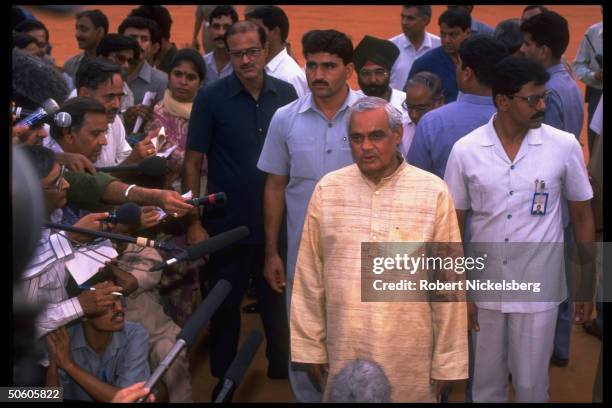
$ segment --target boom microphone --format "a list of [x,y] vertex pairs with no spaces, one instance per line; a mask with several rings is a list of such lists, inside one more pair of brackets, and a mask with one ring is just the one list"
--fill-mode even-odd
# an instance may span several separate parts
[[141,216],[141,207],[136,204],[132,202],[128,202],[110,212],[110,216],[103,221],[110,223],[118,224],[133,225],[139,225]]
[[229,392],[234,388],[238,386],[254,357],[263,339],[262,332],[255,330],[249,334],[242,347],[232,362],[226,374],[223,384],[223,386],[214,403],[224,402]]
[[[212,316],[230,292],[232,288],[231,284],[225,280],[220,280],[214,287],[187,322],[184,327],[178,335],[176,342],[166,356],[160,363],[151,376],[144,385],[145,388],[151,389],[164,374],[183,348],[192,345],[201,329],[206,326]],[[138,399],[137,402],[143,402],[147,396]]]
[[157,264],[150,269],[151,272],[160,270],[177,262],[188,260],[194,260],[206,255],[224,248],[234,243],[239,241],[249,235],[249,229],[245,226],[238,227],[202,241],[190,247],[185,251],[176,257]]
[[194,206],[198,206],[208,204],[214,205],[222,203],[226,201],[226,194],[223,192],[215,193],[207,196],[191,199],[185,202]]
[[167,166],[166,159],[158,156],[152,156],[139,163],[135,164],[101,167],[96,167],[97,171],[110,173],[117,172],[137,171],[146,176],[153,177],[158,177],[163,176],[166,172]]

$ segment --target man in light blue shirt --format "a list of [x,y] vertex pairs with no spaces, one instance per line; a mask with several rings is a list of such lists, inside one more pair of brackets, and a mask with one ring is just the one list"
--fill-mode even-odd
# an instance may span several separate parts
[[[346,122],[346,114],[350,106],[361,97],[348,87],[347,80],[354,72],[352,42],[346,35],[335,30],[313,30],[305,34],[302,39],[303,54],[306,60],[306,76],[311,93],[277,110],[272,119],[257,167],[268,174],[264,194],[264,224],[266,249],[264,275],[271,288],[280,293],[285,290],[289,312],[294,269],[305,215],[310,198],[316,184],[325,174],[353,163]],[[321,402],[321,394],[315,387],[304,368],[290,365],[289,376],[294,394],[299,402]],[[285,209],[287,216],[287,240],[288,248],[285,279],[285,266],[279,252],[279,235]]]
[[414,139],[406,158],[408,163],[434,174],[443,179],[448,157],[455,142],[473,130],[487,123],[495,111],[491,95],[491,78],[495,73],[494,68],[496,63],[506,55],[505,48],[491,37],[483,36],[474,36],[463,41],[459,49],[459,61],[456,72],[458,86],[462,93],[456,101],[429,112],[422,117],[417,125]]
[[203,87],[229,75],[234,71],[230,62],[230,57],[223,38],[225,33],[231,25],[238,21],[238,15],[233,6],[225,5],[219,5],[212,10],[208,18],[209,27],[208,32],[214,43],[214,50],[204,55],[204,61],[206,65],[206,74],[202,85]]

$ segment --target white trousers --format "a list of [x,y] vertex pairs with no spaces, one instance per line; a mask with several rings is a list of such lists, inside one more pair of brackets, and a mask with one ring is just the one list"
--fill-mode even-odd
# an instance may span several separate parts
[[517,402],[549,402],[549,362],[553,351],[554,339],[558,308],[535,313],[502,313],[498,311],[478,308],[478,316],[479,332],[470,331],[473,342],[474,364],[472,394],[474,402],[508,402],[508,374],[511,373]]

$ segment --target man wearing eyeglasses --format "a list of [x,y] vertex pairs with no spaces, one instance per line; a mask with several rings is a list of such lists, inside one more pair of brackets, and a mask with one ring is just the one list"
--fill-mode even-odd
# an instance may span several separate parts
[[503,58],[506,54],[504,47],[496,42],[493,38],[483,35],[470,37],[461,43],[458,53],[458,62],[456,68],[457,84],[462,93],[457,100],[427,113],[419,120],[411,146],[406,158],[409,163],[422,169],[434,173],[440,178],[444,177],[448,156],[455,142],[476,128],[486,123],[491,117],[495,111],[491,95],[491,85],[495,72],[495,64]]
[[[183,191],[191,190],[196,197],[206,193],[200,191],[201,163],[204,152],[208,159],[208,193],[225,192],[229,198],[225,208],[210,212],[200,221],[197,209],[192,212],[188,221],[187,242],[192,244],[241,225],[249,227],[250,235],[241,242],[211,255],[205,278],[211,288],[222,278],[232,283],[232,292],[211,319],[211,369],[213,376],[222,379],[236,354],[240,330],[240,303],[248,285],[250,269],[258,282],[258,302],[267,339],[268,375],[272,378],[282,376],[288,360],[286,347],[275,326],[282,316],[278,306],[283,296],[273,293],[263,282],[263,264],[264,260],[263,201],[265,174],[255,167],[263,146],[270,121],[277,109],[296,99],[297,95],[292,85],[268,75],[264,70],[267,55],[265,30],[253,22],[244,21],[233,24],[227,31],[224,38],[234,72],[201,89],[195,98],[188,132],[183,170]],[[223,385],[220,380],[213,392],[213,401]]]
[[358,76],[358,82],[361,90],[356,92],[362,95],[378,97],[388,101],[397,109],[401,112],[403,121],[407,120],[408,114],[403,107],[403,103],[405,99],[405,93],[401,90],[394,89],[390,87],[390,72],[392,67],[400,52],[398,48],[390,41],[380,39],[366,35],[354,50],[354,56],[353,60]]
[[[349,107],[361,97],[350,88],[347,81],[353,73],[353,45],[347,35],[336,30],[311,30],[302,36],[302,48],[306,63],[306,76],[311,93],[278,110],[272,120],[263,150],[257,165],[259,169],[267,173],[267,177],[264,195],[264,225],[266,237],[266,250],[264,274],[269,286],[277,293],[285,293],[286,307],[290,307],[294,271],[301,234],[308,203],[317,181],[326,174],[353,163],[345,120]],[[321,402],[321,392],[311,380],[305,367],[291,364],[289,368],[289,377],[294,395],[299,402]],[[284,238],[284,216],[286,206],[286,246]],[[284,258],[285,245],[287,254]]]
[[[524,41],[520,50],[527,57],[540,63],[546,68],[550,78],[546,84],[548,99],[544,116],[544,123],[554,127],[571,133],[579,140],[584,118],[584,110],[581,95],[575,80],[571,77],[561,59],[568,45],[570,33],[567,20],[563,16],[551,11],[545,11],[523,21],[521,25]],[[572,311],[570,302],[566,301],[560,306],[554,352],[551,361],[554,365],[563,367],[568,365],[570,350],[571,326]],[[565,241],[571,243],[573,239],[571,226],[569,225],[570,217],[565,203],[562,212],[565,229]]]
[[[497,110],[488,123],[473,131],[455,143],[450,154],[444,178],[454,199],[460,229],[471,229],[471,242],[496,244],[488,253],[487,268],[478,274],[478,279],[496,279],[499,273],[507,280],[516,279],[520,282],[542,282],[543,294],[519,295],[515,292],[498,295],[478,292],[477,302],[468,304],[468,322],[473,345],[472,397],[474,402],[506,402],[508,398],[508,376],[511,372],[516,402],[547,402],[549,398],[549,361],[553,351],[558,306],[567,298],[566,276],[564,272],[562,204],[567,200],[576,242],[580,246],[587,246],[594,241],[595,231],[590,202],[593,196],[580,145],[573,135],[543,123],[546,109],[546,85],[550,75],[539,63],[525,58],[507,57],[497,64],[491,85],[493,99]],[[579,324],[589,319],[594,304],[580,299],[584,303],[576,303],[575,321]],[[514,243],[530,243],[518,250]],[[466,214],[471,208],[473,217],[466,221]],[[589,261],[580,257],[580,262]]]

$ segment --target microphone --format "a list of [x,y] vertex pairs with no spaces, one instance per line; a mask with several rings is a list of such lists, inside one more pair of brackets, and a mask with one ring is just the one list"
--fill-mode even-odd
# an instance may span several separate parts
[[[232,288],[231,284],[225,280],[220,280],[214,287],[187,322],[184,327],[178,335],[176,342],[166,356],[160,363],[143,387],[151,389],[165,373],[181,351],[184,348],[193,344],[200,330],[206,326],[210,319],[230,292]],[[137,399],[137,402],[144,402],[147,396]]]
[[226,193],[222,192],[211,194],[207,196],[196,198],[191,199],[186,201],[186,203],[196,206],[204,205],[209,203],[212,205],[223,203],[226,201]]
[[166,159],[158,156],[152,156],[139,163],[104,167],[96,167],[97,171],[110,173],[115,172],[137,171],[146,176],[155,177],[159,177],[165,174],[167,167]]
[[249,334],[242,347],[230,365],[224,379],[223,386],[214,403],[224,402],[228,394],[233,388],[237,387],[248,368],[262,342],[263,338],[262,334],[259,330],[254,330]]
[[171,241],[157,241],[142,237],[134,237],[113,233],[92,230],[61,224],[48,222],[44,222],[42,227],[78,233],[99,238],[104,238],[117,241],[132,243],[142,247],[151,247],[171,252],[177,250],[177,246]]
[[20,108],[16,108],[14,113],[19,117],[24,116],[27,112],[27,116],[18,122],[17,125],[27,126],[27,127],[31,128],[43,123],[54,123],[58,126],[63,128],[71,126],[72,120],[70,113],[64,112],[60,112],[56,114],[60,108],[56,101],[48,97],[43,103],[42,106],[34,111],[25,111]]
[[110,212],[110,216],[102,221],[115,224],[136,225],[140,225],[141,211],[141,207],[136,204],[132,202],[128,202]]
[[159,270],[178,262],[186,260],[194,260],[203,256],[224,248],[240,240],[249,235],[249,229],[245,226],[241,226],[199,242],[192,246],[188,247],[185,251],[174,258],[172,258],[153,266],[150,270],[152,272]]

